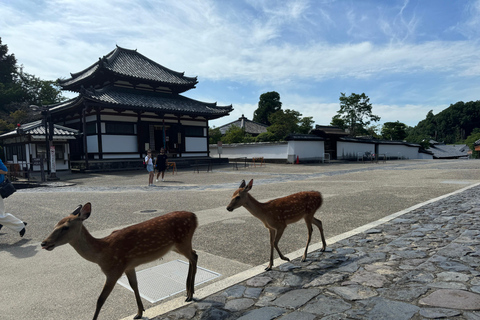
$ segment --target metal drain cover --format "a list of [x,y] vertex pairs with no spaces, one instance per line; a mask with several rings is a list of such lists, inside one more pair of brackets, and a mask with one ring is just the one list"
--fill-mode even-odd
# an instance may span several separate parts
[[[137,272],[137,277],[139,290],[141,297],[152,303],[157,302],[186,290],[186,281],[188,273],[189,263],[181,260],[175,260],[167,263],[143,270]],[[198,285],[214,279],[222,275],[197,266],[197,271],[195,279],[195,285]],[[125,275],[124,275],[116,282],[133,292]]]

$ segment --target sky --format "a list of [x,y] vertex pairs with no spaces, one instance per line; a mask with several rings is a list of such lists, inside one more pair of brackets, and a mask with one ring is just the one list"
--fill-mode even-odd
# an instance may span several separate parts
[[[480,0],[294,0],[288,1],[266,0],[39,0],[0,0],[0,38],[26,72],[46,80],[65,78],[90,66],[118,46],[137,51],[167,68],[198,78],[198,86],[182,95],[202,101],[234,106],[230,115],[209,122],[211,127],[217,127],[236,120],[243,115],[252,120],[261,94],[272,91],[279,92],[283,108],[299,111],[304,117],[312,117],[316,125],[328,125],[340,109],[339,94],[365,93],[370,99],[373,113],[381,118],[376,124],[399,121],[413,127],[432,110],[434,115],[459,101],[477,101],[480,88]],[[76,97],[73,93],[64,92],[67,97]]]

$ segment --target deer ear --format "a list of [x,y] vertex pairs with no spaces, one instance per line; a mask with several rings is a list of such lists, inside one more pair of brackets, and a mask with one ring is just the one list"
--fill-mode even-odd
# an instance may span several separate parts
[[239,187],[240,188],[244,188],[246,185],[245,179],[244,181],[243,179]]
[[81,209],[82,209],[82,205],[78,205],[76,209],[72,212],[72,215],[77,215],[79,214]]
[[246,187],[245,186],[245,191],[250,191],[252,188],[253,184],[253,180],[252,178]]
[[86,203],[81,209],[79,213],[79,216],[81,220],[85,220],[88,219],[91,213],[91,203]]

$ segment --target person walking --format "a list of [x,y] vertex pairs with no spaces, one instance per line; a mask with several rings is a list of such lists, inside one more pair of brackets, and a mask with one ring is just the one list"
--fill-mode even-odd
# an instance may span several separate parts
[[156,181],[157,183],[160,175],[161,173],[162,181],[166,181],[164,179],[164,175],[167,165],[167,160],[168,158],[166,154],[165,153],[165,149],[163,148],[161,148],[160,152],[157,157],[155,161],[155,167],[157,170],[157,174]]
[[149,150],[151,149],[147,150],[147,155],[145,158],[145,160],[146,168],[149,174],[148,186],[152,186],[155,173],[154,172],[154,168],[151,150]]
[[[0,197],[0,231],[4,225],[14,231],[19,232],[20,236],[23,237],[26,231],[25,227],[26,227],[27,223],[22,221],[16,217],[9,213],[5,213],[5,207],[3,198]],[[9,171],[1,159],[0,160],[0,184],[4,181],[5,175]]]

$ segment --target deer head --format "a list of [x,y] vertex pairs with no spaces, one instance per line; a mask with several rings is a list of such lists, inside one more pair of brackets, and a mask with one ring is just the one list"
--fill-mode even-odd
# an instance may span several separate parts
[[240,207],[244,205],[247,201],[248,193],[252,188],[253,184],[253,179],[251,179],[247,186],[244,179],[242,181],[239,187],[234,193],[230,202],[226,209],[231,212],[235,209]]
[[91,204],[87,202],[84,206],[80,205],[75,209],[73,213],[66,217],[60,220],[56,225],[52,233],[41,243],[42,249],[45,249],[49,251],[53,250],[56,247],[69,243],[75,236],[79,234],[83,226],[83,221],[87,219],[90,215],[91,211]]

